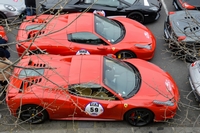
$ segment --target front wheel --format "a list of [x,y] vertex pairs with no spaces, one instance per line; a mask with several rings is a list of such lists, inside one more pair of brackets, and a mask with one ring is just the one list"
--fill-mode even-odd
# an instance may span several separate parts
[[28,122],[32,124],[37,124],[42,123],[46,120],[48,119],[48,114],[46,110],[39,106],[35,105],[25,105],[21,107],[21,111],[20,108],[17,113],[18,113],[19,116],[20,114],[20,119],[24,121]]
[[153,121],[154,115],[150,110],[146,109],[133,109],[129,111],[128,111],[125,116],[126,121],[130,124],[134,126],[144,126],[148,124]]
[[136,58],[136,57],[135,53],[134,53],[130,51],[121,51],[117,53],[116,56],[118,59],[125,59]]
[[142,13],[138,12],[134,12],[130,13],[127,17],[131,19],[135,20],[143,24],[144,22],[144,17]]

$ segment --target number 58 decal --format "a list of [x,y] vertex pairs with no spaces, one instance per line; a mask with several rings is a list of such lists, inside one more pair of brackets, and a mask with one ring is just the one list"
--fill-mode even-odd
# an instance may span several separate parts
[[93,102],[89,103],[85,108],[85,111],[91,116],[98,116],[103,113],[104,109],[103,109],[102,105],[97,102]]

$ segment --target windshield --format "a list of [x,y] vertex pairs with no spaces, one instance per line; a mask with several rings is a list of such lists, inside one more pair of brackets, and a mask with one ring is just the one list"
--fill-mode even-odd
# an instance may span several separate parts
[[115,43],[116,42],[121,38],[123,37],[125,33],[124,32],[124,28],[119,24],[114,21],[104,17],[98,15],[94,15],[95,23],[95,30],[97,34],[98,34],[107,40],[111,43]]
[[113,90],[124,98],[130,97],[129,96],[130,94],[133,95],[138,91],[140,83],[138,71],[135,68],[135,70],[131,67],[125,63],[119,60],[111,58],[105,57],[104,58],[104,62],[103,66],[104,66],[103,70],[104,74],[103,78],[104,84]]
[[44,74],[44,69],[33,69],[35,70],[31,69],[24,69],[20,71],[19,78],[24,78],[34,76],[39,76]]

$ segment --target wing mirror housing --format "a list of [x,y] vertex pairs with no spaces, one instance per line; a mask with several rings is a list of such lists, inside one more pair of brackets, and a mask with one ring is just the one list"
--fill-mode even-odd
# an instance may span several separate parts
[[121,5],[120,4],[117,8],[117,10],[122,10],[124,7]]

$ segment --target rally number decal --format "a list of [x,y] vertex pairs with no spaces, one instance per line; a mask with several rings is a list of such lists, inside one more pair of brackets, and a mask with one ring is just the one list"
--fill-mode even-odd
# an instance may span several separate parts
[[103,113],[104,109],[103,109],[102,105],[97,102],[93,102],[89,103],[85,108],[85,111],[91,116],[98,116]]
[[89,55],[90,54],[89,51],[88,51],[84,49],[79,49],[81,50],[77,51],[76,55]]

